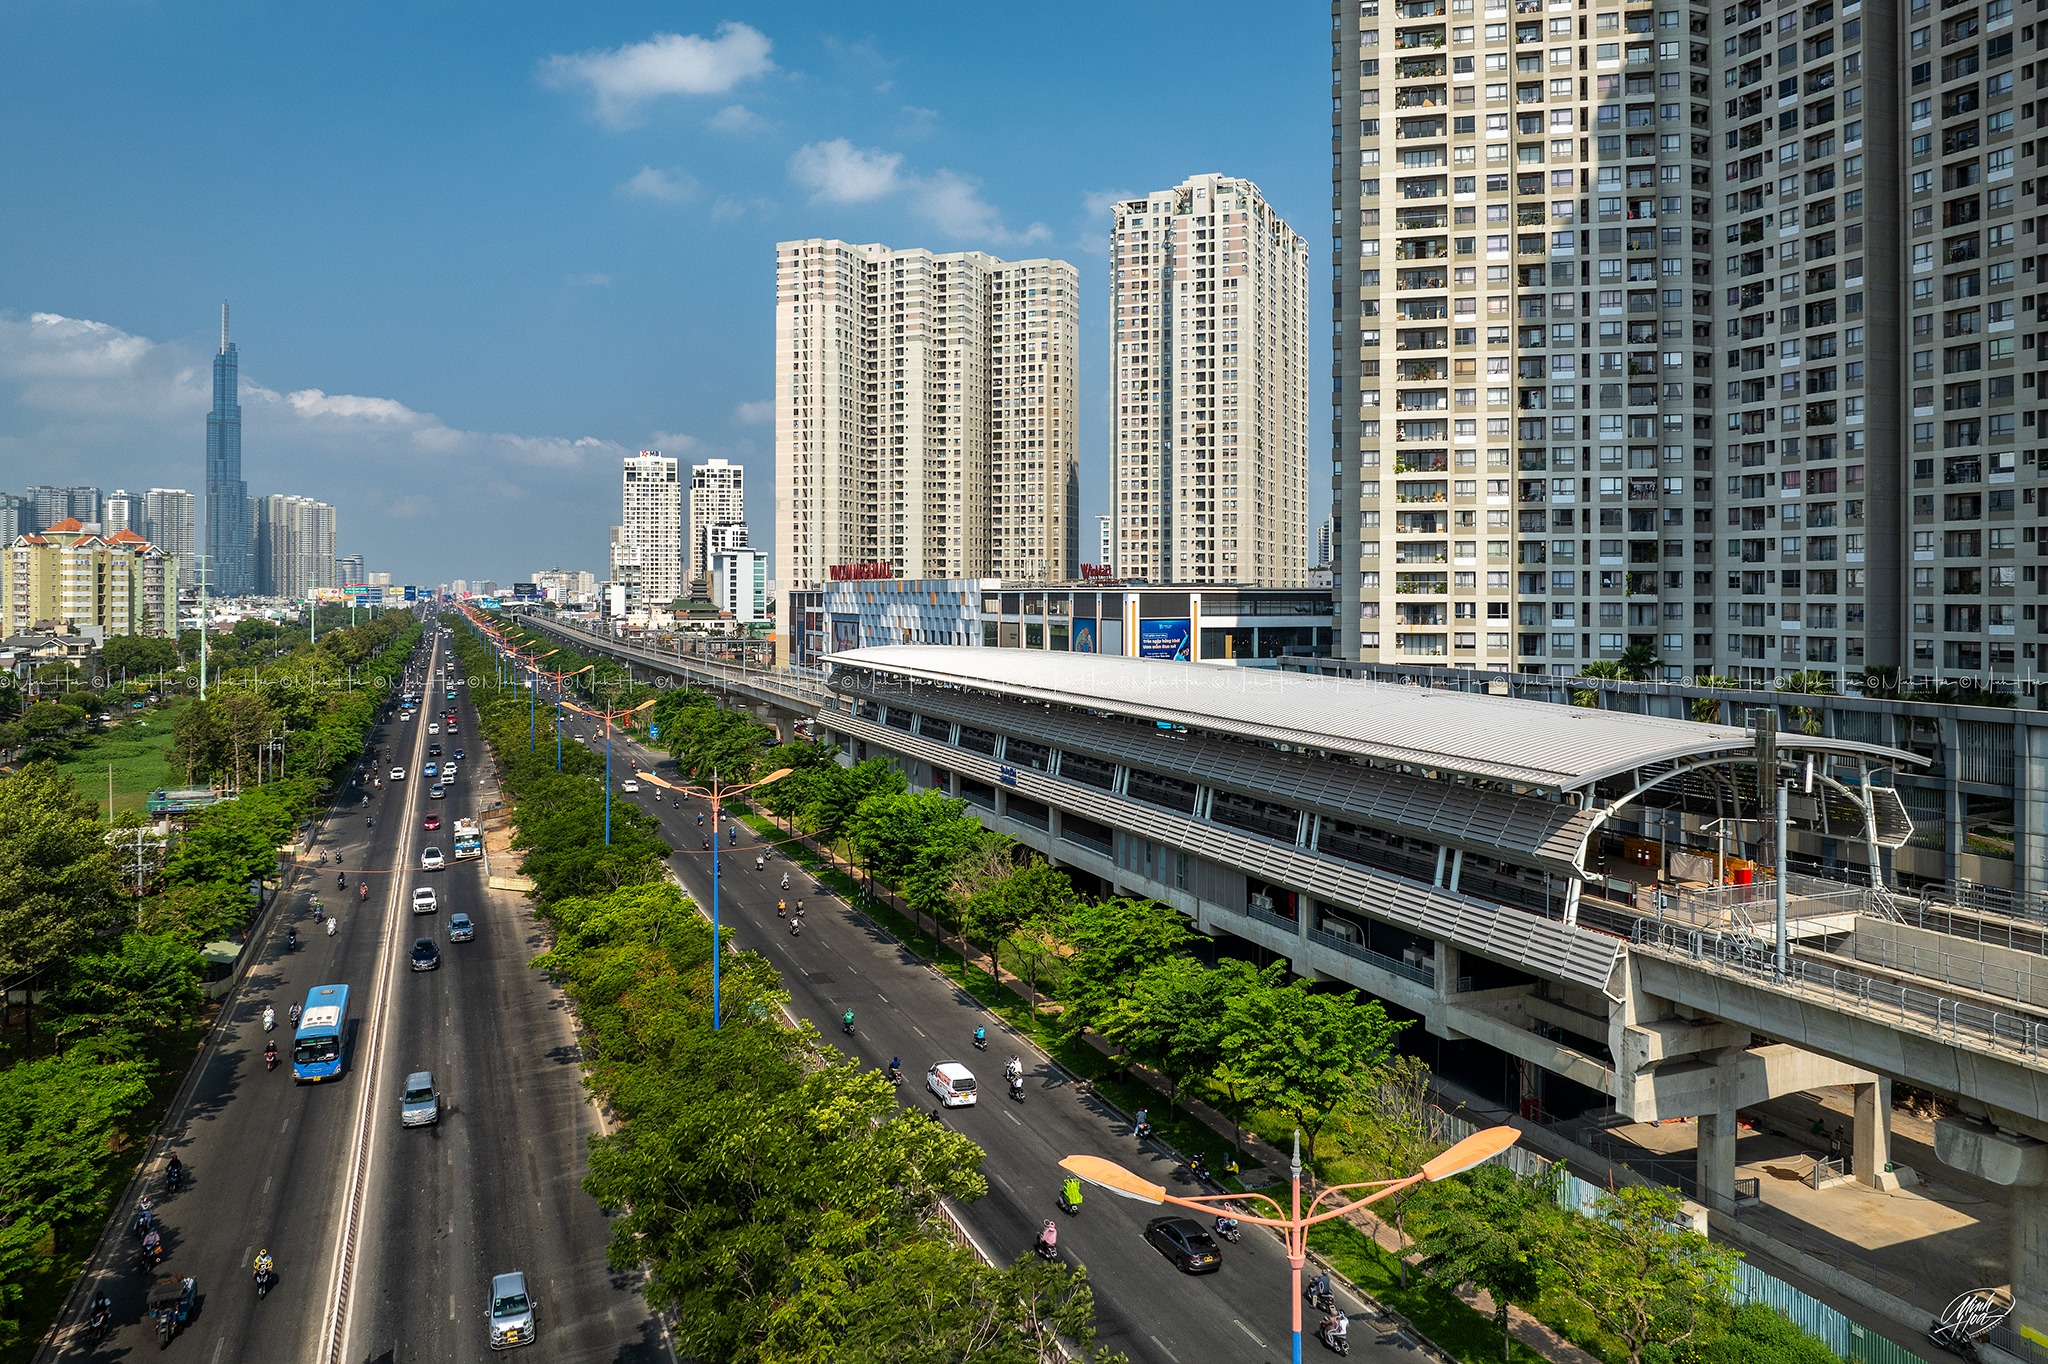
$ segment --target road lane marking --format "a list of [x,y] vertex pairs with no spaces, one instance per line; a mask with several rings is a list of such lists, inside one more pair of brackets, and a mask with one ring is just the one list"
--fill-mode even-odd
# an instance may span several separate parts
[[1179,1357],[1173,1353],[1155,1334],[1149,1337],[1168,1357],[1177,1361]]
[[[384,917],[385,936],[380,948],[373,1001],[367,1019],[369,1039],[363,1050],[355,1126],[351,1142],[353,1150],[342,1213],[337,1228],[334,1266],[325,1318],[326,1330],[319,1358],[329,1364],[341,1364],[350,1330],[350,1293],[354,1261],[377,1132],[371,1114],[392,991],[388,987],[395,970],[397,934],[389,931],[395,918],[404,871],[392,876]],[[397,861],[400,868],[408,868],[419,827],[408,810],[401,828]],[[426,743],[426,727],[416,725],[411,770],[418,771]],[[440,653],[439,637],[435,635],[429,657],[430,670]],[[398,793],[401,810],[409,808],[404,793]]]
[[1233,1322],[1262,1350],[1267,1348],[1266,1343],[1255,1334],[1240,1320],[1233,1317]]

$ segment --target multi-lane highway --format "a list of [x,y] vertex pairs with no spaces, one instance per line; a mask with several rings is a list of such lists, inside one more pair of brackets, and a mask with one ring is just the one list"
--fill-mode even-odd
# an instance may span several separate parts
[[[1223,1248],[1224,1268],[1203,1278],[1183,1275],[1143,1239],[1146,1221],[1174,1212],[1091,1192],[1077,1217],[1058,1211],[1059,1159],[1074,1152],[1108,1156],[1170,1187],[1196,1191],[1175,1181],[1180,1169],[1156,1147],[1138,1143],[1117,1113],[1075,1085],[974,1002],[819,887],[794,864],[741,825],[739,845],[722,854],[720,919],[741,948],[762,952],[778,968],[792,993],[792,1008],[834,1043],[876,1068],[901,1057],[904,1102],[937,1112],[923,1075],[938,1060],[962,1061],[976,1074],[981,1096],[975,1107],[946,1110],[942,1119],[984,1147],[990,1194],[961,1211],[970,1235],[999,1262],[1026,1253],[1045,1219],[1057,1220],[1062,1251],[1088,1267],[1095,1290],[1101,1343],[1148,1364],[1281,1360],[1290,1357],[1288,1268],[1277,1242],[1256,1231]],[[672,864],[687,891],[709,905],[708,803],[657,792],[643,782],[637,795],[613,794],[659,817],[677,854]],[[634,765],[675,781],[674,763],[614,733],[615,782]],[[1019,1104],[1006,1096],[1002,1064],[1015,1053],[1027,1064],[1026,1098]],[[793,937],[775,911],[778,898],[806,904],[803,931]],[[855,1036],[844,1037],[839,1024],[848,1007],[856,1012]],[[971,1038],[976,1025],[988,1028],[989,1048],[977,1052]],[[769,853],[766,870],[755,871],[756,857]]]
[[[292,1360],[339,1364],[488,1359],[485,1296],[491,1274],[523,1268],[540,1304],[538,1359],[666,1361],[667,1345],[637,1291],[605,1268],[606,1220],[580,1186],[596,1118],[580,1086],[574,1035],[560,996],[527,964],[539,949],[537,926],[522,896],[487,890],[481,861],[452,862],[438,873],[416,870],[425,845],[451,851],[454,819],[477,814],[499,799],[464,701],[454,735],[428,733],[448,704],[438,674],[449,653],[431,633],[413,666],[422,707],[410,723],[390,716],[375,735],[380,761],[361,775],[372,796],[329,817],[318,841],[331,863],[288,889],[255,949],[259,953],[184,1093],[148,1182],[154,1194],[164,1153],[176,1151],[193,1172],[189,1189],[159,1204],[169,1253],[159,1273],[197,1278],[200,1310],[170,1352],[206,1364]],[[119,1329],[95,1350],[75,1321],[64,1322],[43,1359],[115,1359],[153,1348],[132,1236],[109,1235],[88,1272],[88,1290],[112,1295]],[[348,983],[352,1021],[348,1070],[338,1082],[294,1085],[286,1008],[316,984]],[[438,1126],[401,1129],[397,1101],[405,1075],[431,1069],[445,1102]],[[466,751],[445,799],[431,800],[420,772],[432,743]],[[282,1281],[259,1303],[249,1273],[258,1247],[271,1249]],[[408,949],[423,934],[439,942],[440,970],[411,972]],[[474,942],[449,943],[446,922],[458,910],[477,921]],[[413,915],[409,893],[421,884],[438,891],[438,913]],[[312,918],[311,895],[338,912],[339,931],[330,938]],[[277,1040],[281,1064],[266,1074],[263,1046]],[[260,1019],[267,1004],[277,1009],[277,1030],[266,1038]],[[441,816],[439,832],[421,828],[428,812]],[[337,853],[347,889],[335,887]]]

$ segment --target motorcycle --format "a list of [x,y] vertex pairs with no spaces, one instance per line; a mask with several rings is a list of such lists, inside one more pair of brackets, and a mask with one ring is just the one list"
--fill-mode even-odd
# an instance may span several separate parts
[[1235,1216],[1221,1215],[1215,1219],[1214,1232],[1226,1241],[1234,1244],[1240,1241],[1242,1234],[1242,1228]]
[[144,1235],[140,1250],[140,1265],[145,1272],[151,1272],[162,1262],[163,1254],[160,1234],[153,1229]]
[[1059,1203],[1062,1211],[1070,1215],[1077,1214],[1082,1206],[1082,1200],[1078,1186],[1070,1190],[1063,1185],[1059,1198]]
[[295,927],[288,927],[286,937],[286,944],[287,950],[295,950],[297,945],[297,939]]
[[321,905],[316,902],[313,906],[313,920],[317,923],[321,922],[324,916],[324,911]]
[[273,1268],[255,1271],[253,1275],[259,1301],[266,1297],[268,1293],[275,1285],[277,1281],[277,1275]]
[[296,1002],[287,1009],[287,1022],[288,1026],[295,1029],[300,1016],[300,1006]]
[[336,882],[337,889],[345,889],[346,882],[344,872],[338,872]]
[[[1348,1329],[1333,1329],[1330,1319],[1326,1319],[1318,1325],[1317,1336],[1324,1346],[1340,1357],[1348,1357],[1349,1350]],[[1348,1325],[1347,1319],[1340,1312],[1335,1320]]]
[[326,928],[327,936],[331,937],[336,936],[338,929],[338,920],[331,918],[327,922]]
[[977,1027],[973,1040],[973,1044],[977,1050],[986,1050],[987,1045],[987,1041],[985,1033],[983,1029]]
[[793,917],[789,921],[790,932],[792,936],[800,936],[801,919]]
[[1056,1240],[1047,1238],[1043,1233],[1034,1245],[1034,1251],[1042,1259],[1055,1262],[1059,1260],[1059,1254]]
[[267,1046],[264,1054],[265,1058],[266,1072],[273,1071],[278,1063],[278,1055],[274,1044]]
[[1190,1159],[1187,1165],[1187,1171],[1192,1180],[1198,1185],[1205,1184],[1209,1181],[1209,1172],[1205,1156],[1198,1154]]
[[1008,1092],[1011,1099],[1020,1103],[1024,1101],[1024,1084],[1021,1076],[1011,1076],[1008,1081]]
[[262,1016],[262,1026],[264,1031],[269,1032],[275,1029],[275,1008],[267,1005]]
[[96,1347],[102,1342],[110,1332],[112,1324],[112,1301],[104,1294],[93,1299],[89,1310],[88,1327],[91,1344]]
[[1304,1291],[1305,1298],[1316,1311],[1327,1314],[1334,1306],[1334,1295],[1329,1286],[1327,1275],[1310,1282]]

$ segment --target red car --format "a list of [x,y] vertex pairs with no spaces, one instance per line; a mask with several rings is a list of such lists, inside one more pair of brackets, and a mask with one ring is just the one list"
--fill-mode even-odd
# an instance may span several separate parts
[[441,826],[441,817],[437,814],[429,814],[424,817],[423,824],[423,829],[430,831],[438,830]]

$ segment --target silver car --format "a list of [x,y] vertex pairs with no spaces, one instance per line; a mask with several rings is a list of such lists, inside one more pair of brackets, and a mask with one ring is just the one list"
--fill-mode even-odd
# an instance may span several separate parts
[[439,1097],[430,1072],[420,1071],[407,1075],[401,1095],[401,1126],[409,1127],[436,1124],[439,1117]]
[[490,1289],[490,1347],[495,1350],[530,1344],[536,1339],[536,1302],[530,1297],[523,1272],[515,1271],[492,1277]]

